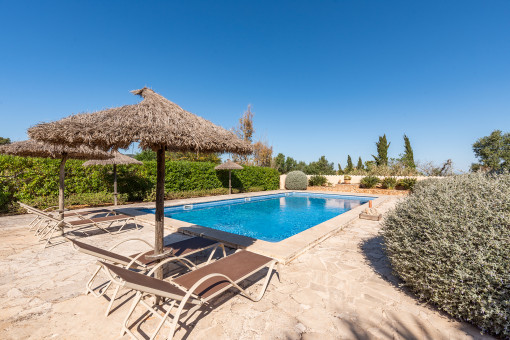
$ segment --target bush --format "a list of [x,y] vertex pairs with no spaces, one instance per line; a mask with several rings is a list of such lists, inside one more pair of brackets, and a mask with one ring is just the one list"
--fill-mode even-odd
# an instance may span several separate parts
[[3,212],[8,210],[8,205],[10,201],[11,196],[9,192],[7,187],[0,183],[0,212]]
[[323,186],[327,184],[328,182],[327,178],[325,176],[319,175],[314,175],[312,176],[311,176],[308,182],[308,185],[311,186]]
[[417,182],[417,179],[415,178],[405,178],[397,181],[396,188],[400,190],[413,190],[414,187]]
[[367,177],[363,177],[360,182],[360,187],[365,188],[373,188],[378,184],[380,183],[380,179],[378,177],[374,176],[365,176]]
[[347,175],[345,175],[344,178],[344,180],[351,180],[352,179],[351,176]]
[[[18,200],[28,202],[35,200],[56,200],[58,193],[58,177],[60,160],[37,158],[28,158],[0,155],[0,178],[4,178],[0,184],[0,211],[5,210]],[[83,161],[75,160],[67,160],[66,165],[65,192],[68,197],[66,204],[71,204],[69,200],[73,197],[84,200],[81,204],[89,204],[94,200],[98,200],[99,204],[105,204],[112,196],[113,186],[113,175],[111,166],[100,166],[82,167]],[[213,169],[217,164],[208,162],[166,161],[166,168],[165,189],[166,193],[228,188],[228,171],[217,171]],[[130,201],[147,199],[156,184],[156,161],[145,161],[143,165],[138,166],[134,165],[118,166],[118,192],[124,194],[123,198]],[[240,191],[246,191],[256,187],[265,190],[275,190],[279,188],[279,174],[277,170],[270,168],[250,166],[245,166],[243,170],[232,171],[232,187]],[[110,198],[98,199],[98,193],[103,193]],[[79,196],[91,192],[93,196]]]
[[382,180],[382,188],[387,189],[393,189],[395,188],[397,183],[397,179],[393,177],[387,177]]
[[307,176],[301,171],[292,171],[287,174],[285,181],[285,188],[288,190],[306,190],[307,188],[307,182],[308,184]]
[[422,300],[433,303],[440,309],[457,318],[473,323],[483,330],[510,339],[510,246],[510,175],[487,175],[476,173],[440,179],[429,179],[418,183],[409,197],[396,205],[395,209],[388,214],[384,221],[383,232],[387,254],[395,271]]

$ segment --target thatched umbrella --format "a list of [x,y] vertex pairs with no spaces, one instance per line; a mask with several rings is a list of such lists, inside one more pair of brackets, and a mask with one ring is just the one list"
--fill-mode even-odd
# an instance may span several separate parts
[[128,156],[124,155],[117,151],[113,153],[114,157],[110,159],[104,160],[90,160],[84,163],[83,166],[104,165],[113,165],[114,185],[114,206],[117,206],[117,165],[126,165],[133,164],[142,165],[142,162]]
[[64,219],[64,189],[65,185],[64,181],[65,175],[65,164],[68,159],[108,159],[112,157],[111,153],[88,147],[84,145],[71,147],[60,145],[53,145],[32,140],[27,140],[25,141],[15,142],[11,144],[0,146],[0,153],[25,157],[37,157],[57,159],[61,159],[59,175],[59,210],[60,218]]
[[[105,150],[114,149],[127,149],[132,142],[139,142],[141,149],[152,149],[157,153],[156,211],[155,216],[156,231],[155,240],[155,255],[161,254],[163,248],[165,151],[226,152],[241,154],[248,154],[252,152],[251,145],[239,139],[233,133],[187,111],[148,88],[139,89],[131,92],[136,95],[140,95],[143,99],[140,103],[105,110],[89,114],[76,114],[55,122],[38,124],[28,130],[29,136],[35,139],[57,144],[78,145],[84,144],[94,147],[99,147]],[[158,274],[158,278],[163,276],[161,270]]]
[[243,167],[234,162],[232,162],[229,158],[226,162],[215,167],[215,170],[229,170],[229,196],[232,192],[231,191],[231,170],[238,170],[243,169]]

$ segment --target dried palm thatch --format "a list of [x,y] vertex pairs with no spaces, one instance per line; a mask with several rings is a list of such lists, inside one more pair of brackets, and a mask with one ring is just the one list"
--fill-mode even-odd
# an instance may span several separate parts
[[231,179],[231,170],[236,170],[243,169],[243,167],[234,162],[232,162],[229,158],[226,162],[215,167],[215,170],[228,170],[229,172],[229,196],[232,192]]
[[83,166],[104,165],[126,165],[133,164],[142,165],[143,163],[133,158],[132,158],[117,151],[112,153],[113,157],[113,158],[108,159],[104,160],[90,160],[84,163]]
[[[55,122],[38,124],[27,131],[31,138],[55,144],[61,144],[73,146],[84,144],[93,147],[97,147],[106,150],[127,149],[132,142],[139,142],[141,149],[151,149],[157,152],[157,169],[155,223],[155,246],[154,255],[163,253],[164,219],[165,150],[174,151],[217,152],[229,152],[239,154],[249,154],[253,152],[251,145],[240,139],[233,133],[187,111],[148,88],[145,87],[131,92],[144,98],[137,104],[108,109],[89,114],[76,114]],[[162,278],[163,274],[161,267],[155,274],[157,278]]]
[[240,165],[234,162],[232,162],[229,158],[226,162],[219,165],[215,167],[215,170],[237,170],[242,169],[244,168]]
[[113,165],[114,183],[114,205],[117,206],[117,198],[118,194],[117,189],[117,170],[116,165],[126,165],[133,164],[142,165],[142,162],[128,156],[124,155],[117,151],[113,152],[114,157],[110,159],[104,160],[91,160],[84,163],[83,166],[106,165]]
[[64,219],[64,181],[65,173],[64,169],[67,159],[99,159],[103,160],[112,158],[112,154],[98,149],[93,149],[83,145],[80,146],[70,147],[62,145],[53,145],[33,140],[26,140],[6,145],[0,146],[0,153],[25,157],[38,157],[56,159],[61,159],[59,178],[59,208],[60,218]]
[[54,145],[33,140],[27,140],[25,141],[15,142],[11,144],[0,146],[0,153],[24,157],[37,157],[57,159],[67,158],[68,159],[97,159],[106,160],[112,158],[112,154],[98,149],[93,149],[83,145],[74,147],[70,147],[61,145]]
[[222,128],[205,119],[186,111],[176,104],[156,93],[152,89],[145,88],[131,92],[136,95],[140,95],[143,99],[140,103],[104,110],[89,114],[76,114],[55,122],[39,124],[29,129],[28,133],[31,138],[57,144],[62,144],[74,146],[83,144],[104,149],[124,149],[134,142],[139,142],[142,149],[148,149],[157,150],[163,145],[170,151],[225,152],[230,152],[238,154],[247,154],[252,153],[251,145],[240,139],[233,133]]

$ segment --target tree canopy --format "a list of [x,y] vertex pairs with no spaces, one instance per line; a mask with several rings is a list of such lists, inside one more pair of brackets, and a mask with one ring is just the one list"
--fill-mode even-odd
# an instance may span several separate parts
[[472,164],[471,169],[474,171],[481,168],[498,171],[503,169],[510,170],[510,133],[504,133],[500,130],[495,130],[490,135],[478,139],[473,145],[473,150],[480,163],[478,164]]
[[314,162],[311,162],[307,167],[306,165],[305,173],[311,175],[333,175],[337,173],[334,169],[334,164],[333,162],[329,163],[325,156],[321,156],[318,161]]

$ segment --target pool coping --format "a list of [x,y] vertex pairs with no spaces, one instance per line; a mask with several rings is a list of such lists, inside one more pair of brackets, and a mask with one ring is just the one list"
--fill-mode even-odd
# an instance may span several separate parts
[[[363,210],[369,206],[367,202],[342,214],[278,242],[270,242],[214,229],[166,217],[164,218],[165,228],[174,232],[178,232],[192,236],[201,236],[222,242],[228,246],[248,250],[263,255],[277,259],[283,264],[287,264],[311,248],[340,231],[347,225],[358,217]],[[164,202],[166,207],[226,200],[256,196],[261,196],[292,192],[309,193],[328,195],[337,195],[369,197],[374,197],[373,206],[376,207],[386,201],[388,196],[353,193],[313,191],[305,190],[274,190],[259,192],[205,197],[168,201]],[[154,224],[154,214],[146,212],[139,209],[154,208],[154,203],[143,205],[138,205],[134,207],[118,208],[117,211],[134,217],[141,222]]]

